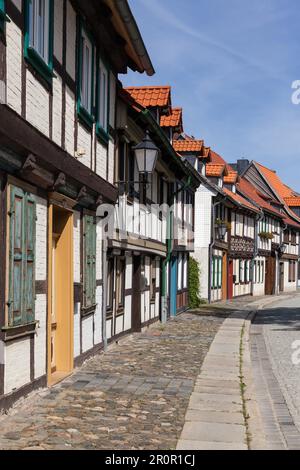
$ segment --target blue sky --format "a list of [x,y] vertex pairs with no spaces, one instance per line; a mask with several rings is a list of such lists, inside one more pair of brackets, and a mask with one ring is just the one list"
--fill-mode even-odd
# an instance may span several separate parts
[[299,0],[192,0],[129,0],[157,73],[152,78],[131,72],[126,76],[121,76],[124,85],[172,85],[173,106],[182,106],[184,110],[184,124],[186,132],[202,139],[229,162],[242,158],[254,159],[276,170],[285,182],[300,192],[299,160],[300,154],[300,105],[291,104],[292,82],[300,79],[300,30],[299,26],[300,8]]

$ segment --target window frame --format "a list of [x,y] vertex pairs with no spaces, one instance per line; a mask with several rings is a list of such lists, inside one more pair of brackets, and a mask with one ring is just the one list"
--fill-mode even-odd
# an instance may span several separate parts
[[[90,128],[92,128],[95,121],[94,110],[94,97],[95,93],[94,88],[95,55],[95,43],[92,36],[85,26],[83,21],[79,17],[78,24],[78,51],[77,84],[77,114],[80,120]],[[83,105],[82,100],[82,83],[83,61],[83,33],[90,43],[92,51],[91,73],[90,82],[90,89],[91,109],[89,110]]]
[[[104,144],[108,144],[109,140],[109,133],[110,111],[110,69],[106,61],[97,53],[97,66],[96,89],[96,131],[97,135]],[[102,73],[103,69],[106,73],[106,114],[105,118],[106,122],[106,127],[105,129],[100,121],[101,115],[101,108],[102,104],[101,95],[101,83]]]
[[[116,314],[119,315],[124,314],[125,308],[125,293],[126,271],[126,258],[124,257],[117,257],[116,262]],[[119,302],[119,294],[121,294],[121,302]]]
[[52,80],[55,76],[53,69],[53,60],[54,38],[54,0],[44,0],[49,2],[48,23],[48,62],[43,58],[35,48],[35,47],[30,44],[30,4],[33,0],[25,0],[25,27],[24,50],[24,55],[25,59],[38,73],[48,84],[52,85]]
[[157,273],[156,275],[157,265],[156,260],[155,258],[151,260],[150,269],[150,303],[154,304],[156,301],[156,291]]

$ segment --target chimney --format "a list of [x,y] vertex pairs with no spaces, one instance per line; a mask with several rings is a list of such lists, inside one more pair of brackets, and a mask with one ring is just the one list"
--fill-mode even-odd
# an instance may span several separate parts
[[233,163],[229,165],[236,171],[237,171],[239,175],[243,174],[246,169],[247,169],[250,164],[250,161],[247,159],[239,159],[238,158],[237,163]]

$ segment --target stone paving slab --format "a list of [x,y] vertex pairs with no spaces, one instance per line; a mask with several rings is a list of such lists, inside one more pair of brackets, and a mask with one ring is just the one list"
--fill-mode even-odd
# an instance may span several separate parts
[[244,425],[230,424],[214,422],[205,422],[201,420],[200,422],[186,422],[182,432],[181,439],[191,441],[197,441],[204,442],[202,441],[216,442],[216,445],[218,442],[237,443],[245,444],[245,429]]
[[206,441],[190,441],[181,439],[179,442],[177,448],[178,451],[183,450],[201,450],[205,451],[214,450],[234,451],[241,450],[245,451],[249,449],[246,444],[242,444],[239,442],[235,443],[219,442],[218,441],[216,450],[216,442],[214,441],[210,442]]
[[[185,424],[179,441],[177,445],[178,450],[185,449],[194,442],[192,449],[239,449],[248,450],[245,420],[243,414],[243,406],[240,385],[240,352],[241,332],[248,313],[234,313],[232,317],[224,321],[211,346],[203,364],[193,392],[185,419]],[[218,392],[214,391],[217,387]]]

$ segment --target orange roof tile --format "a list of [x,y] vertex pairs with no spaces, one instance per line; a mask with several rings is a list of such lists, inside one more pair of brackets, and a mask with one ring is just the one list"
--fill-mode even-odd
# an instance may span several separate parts
[[300,197],[289,197],[285,198],[285,200],[286,204],[290,207],[300,207]]
[[235,184],[237,182],[238,176],[238,172],[229,170],[228,175],[224,177],[224,183],[227,184]]
[[171,86],[146,86],[144,87],[126,87],[125,89],[131,95],[133,99],[146,108],[151,107],[160,107],[164,108],[167,107],[171,107]]
[[177,140],[173,141],[173,146],[176,152],[182,153],[189,152],[201,153],[201,152],[204,142],[200,140]]
[[293,197],[294,194],[293,191],[284,184],[279,177],[276,172],[256,162],[256,164],[259,169],[265,178],[271,186],[280,197],[284,199],[285,198]]
[[161,117],[161,121],[160,123],[161,127],[167,127],[180,128],[180,132],[184,131],[183,130],[182,117],[182,108],[172,108],[171,113],[169,116],[163,116]]
[[238,203],[238,205],[241,205],[246,208],[252,210],[256,212],[259,212],[259,209],[252,204],[244,198],[238,194],[234,193],[226,188],[223,188],[223,190],[233,201]]
[[275,208],[264,199],[266,198],[262,198],[259,192],[254,185],[249,182],[249,181],[242,177],[239,181],[237,185],[237,189],[244,195],[253,201],[261,208],[267,210],[281,219],[285,216],[282,214]]
[[223,174],[226,168],[225,164],[216,164],[210,163],[206,165],[206,177],[221,177]]

